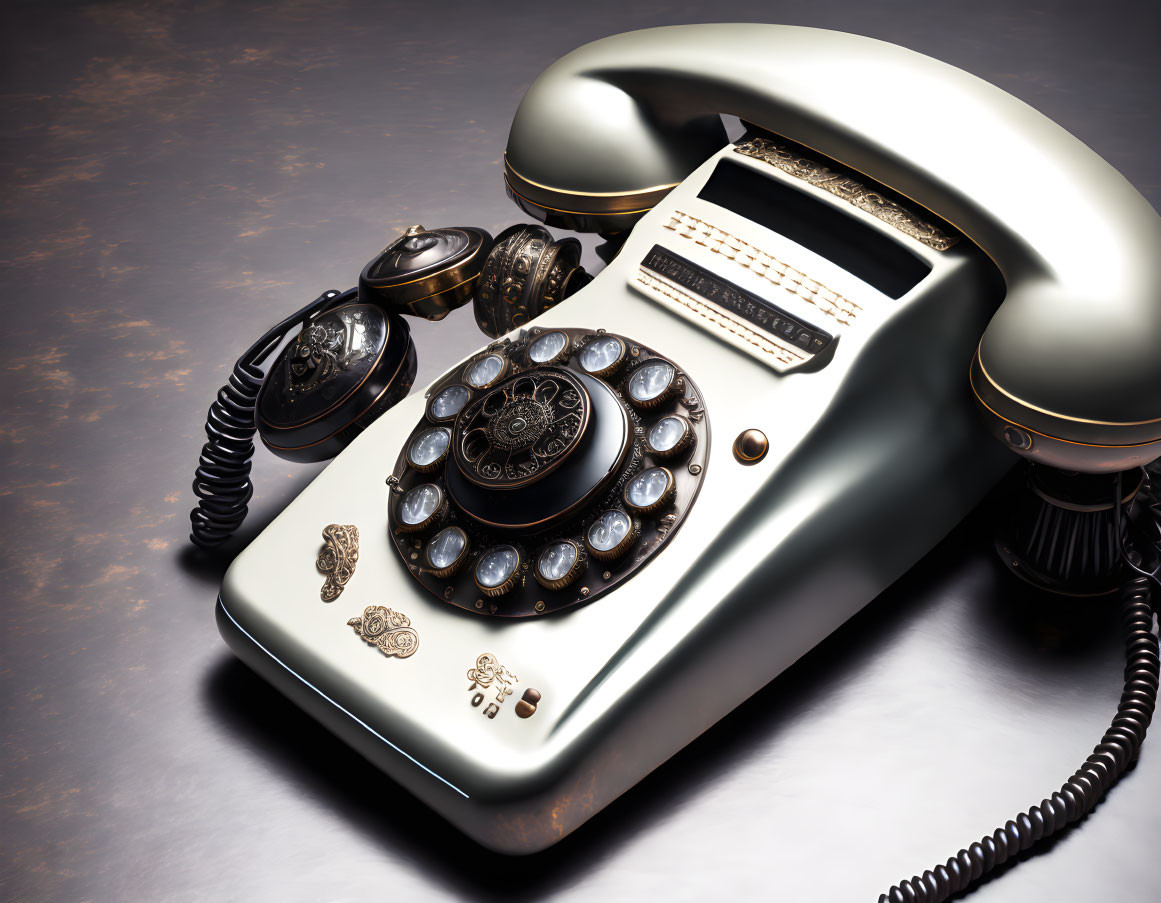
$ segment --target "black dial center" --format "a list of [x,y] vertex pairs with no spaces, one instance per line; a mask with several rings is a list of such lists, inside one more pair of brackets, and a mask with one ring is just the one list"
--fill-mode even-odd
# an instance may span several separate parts
[[[617,474],[632,444],[632,433],[625,408],[612,390],[601,381],[583,374],[569,375],[585,393],[588,410],[586,425],[568,451],[541,478],[499,491],[481,485],[464,473],[457,458],[449,462],[446,473],[447,487],[455,503],[474,519],[494,527],[538,531],[576,514],[582,505],[599,494]],[[495,418],[504,425],[495,432],[506,436],[513,449],[512,460],[523,460],[529,450],[544,446],[546,433],[540,432],[540,422],[519,412],[504,420],[502,410]],[[456,431],[471,421],[461,415]],[[476,467],[482,458],[467,462],[469,467]],[[473,427],[463,435],[471,435]]]

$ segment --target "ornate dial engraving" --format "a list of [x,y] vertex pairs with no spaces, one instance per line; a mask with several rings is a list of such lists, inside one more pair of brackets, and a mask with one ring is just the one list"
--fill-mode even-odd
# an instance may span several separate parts
[[327,575],[326,580],[321,590],[322,601],[331,602],[339,596],[353,575],[359,554],[359,530],[353,525],[330,524],[322,530],[325,546],[316,559],[316,568]]
[[419,638],[408,617],[383,606],[367,606],[361,617],[352,618],[347,622],[361,639],[377,648],[388,657],[406,658],[415,653],[419,644]]
[[567,371],[555,368],[540,368],[510,379],[466,408],[457,421],[453,443],[457,463],[466,477],[476,484],[489,488],[510,488],[537,480],[563,462],[579,443],[590,415],[590,400],[584,387]]

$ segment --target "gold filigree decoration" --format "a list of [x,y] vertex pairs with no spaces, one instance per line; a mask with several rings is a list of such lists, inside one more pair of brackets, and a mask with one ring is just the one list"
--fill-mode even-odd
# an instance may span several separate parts
[[347,623],[361,639],[377,648],[386,656],[404,658],[411,656],[418,649],[419,639],[408,617],[383,606],[367,606],[361,617],[351,618]]
[[322,601],[329,602],[337,599],[353,575],[358,558],[359,546],[359,530],[353,525],[330,524],[323,529],[322,534],[325,544],[316,561],[316,568],[328,576],[321,590]]
[[488,653],[483,653],[477,658],[475,667],[467,671],[467,678],[474,683],[486,688],[491,686],[493,682],[506,687],[518,682],[518,678],[506,668],[500,664],[495,655]]
[[804,156],[799,152],[768,138],[755,138],[735,145],[735,152],[762,161],[828,192],[872,215],[896,229],[937,251],[946,251],[958,242],[958,237],[947,233],[914,211],[893,200],[851,175],[833,168],[822,161]]

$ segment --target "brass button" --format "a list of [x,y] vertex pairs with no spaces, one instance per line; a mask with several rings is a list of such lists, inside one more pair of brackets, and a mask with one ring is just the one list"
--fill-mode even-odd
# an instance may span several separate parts
[[536,712],[537,705],[541,699],[541,695],[536,689],[528,688],[524,693],[521,700],[517,702],[515,710],[518,717],[523,718],[527,718]]
[[769,448],[769,443],[765,434],[757,429],[747,429],[738,435],[733,445],[733,454],[740,463],[747,465],[755,464],[764,458]]

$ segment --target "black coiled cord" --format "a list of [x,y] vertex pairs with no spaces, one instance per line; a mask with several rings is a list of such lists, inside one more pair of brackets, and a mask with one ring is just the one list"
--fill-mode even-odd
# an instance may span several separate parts
[[[1153,632],[1154,611],[1151,605],[1151,581],[1161,586],[1155,561],[1152,573],[1141,568],[1139,555],[1122,551],[1124,561],[1135,573],[1121,589],[1121,618],[1126,657],[1124,690],[1114,719],[1092,753],[1058,792],[965,849],[933,869],[903,881],[879,897],[879,903],[941,903],[965,889],[1001,864],[1087,815],[1111,787],[1136,760],[1156,706],[1161,661],[1157,637]],[[1150,483],[1141,490],[1150,534],[1145,540],[1155,554],[1161,549],[1161,498],[1157,470],[1149,469]],[[1120,477],[1117,481],[1117,535],[1121,535]]]
[[205,427],[207,442],[203,445],[193,483],[193,491],[199,500],[197,507],[191,510],[191,542],[203,549],[212,549],[230,537],[244,520],[253,491],[250,475],[256,428],[255,405],[264,377],[261,365],[292,331],[300,329],[313,318],[356,297],[357,288],[342,293],[331,289],[268,331],[237,360],[228,382],[218,393],[208,412]]

